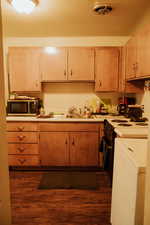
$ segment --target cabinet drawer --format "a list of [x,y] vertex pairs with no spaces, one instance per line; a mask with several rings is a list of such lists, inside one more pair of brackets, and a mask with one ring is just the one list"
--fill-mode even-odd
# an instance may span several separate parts
[[37,131],[38,129],[37,123],[25,122],[7,122],[7,131],[21,131],[19,132],[26,131]]
[[9,154],[23,154],[21,155],[26,154],[32,154],[34,155],[39,154],[38,148],[38,144],[9,144],[8,146],[8,150]]
[[8,156],[9,160],[9,165],[12,166],[34,166],[39,165],[39,156],[31,155],[10,155]]
[[82,122],[76,123],[58,123],[54,122],[56,123],[40,123],[39,127],[40,131],[65,131],[63,132],[72,131],[84,131],[91,132],[89,131],[99,132],[99,130],[100,124],[98,123],[80,123]]
[[8,132],[7,135],[8,139],[8,143],[38,143],[38,136],[36,132]]

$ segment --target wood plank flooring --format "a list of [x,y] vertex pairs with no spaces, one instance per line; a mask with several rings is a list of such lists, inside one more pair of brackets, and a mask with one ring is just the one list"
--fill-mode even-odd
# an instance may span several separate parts
[[71,190],[67,189],[45,190],[40,190],[37,188],[41,178],[43,172],[28,172],[14,171],[10,173],[11,200],[12,202],[12,225],[110,225],[109,221],[110,221],[111,194],[108,176],[105,172],[98,172],[97,175],[99,182],[99,186],[100,186],[98,190]]

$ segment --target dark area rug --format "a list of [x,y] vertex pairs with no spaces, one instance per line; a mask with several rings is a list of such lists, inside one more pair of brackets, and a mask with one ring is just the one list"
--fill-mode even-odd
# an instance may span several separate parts
[[89,172],[81,171],[83,172],[60,171],[57,171],[53,172],[43,173],[39,186],[37,187],[40,189],[97,189],[98,187],[96,176],[96,172]]

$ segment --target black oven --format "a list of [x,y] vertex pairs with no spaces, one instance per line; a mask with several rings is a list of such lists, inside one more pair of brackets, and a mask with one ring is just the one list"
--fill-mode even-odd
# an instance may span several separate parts
[[7,115],[10,116],[33,116],[38,114],[39,113],[40,103],[38,99],[30,100],[20,100],[17,99],[13,100],[8,100],[7,103]]
[[102,139],[101,146],[101,150],[103,153],[103,167],[105,171],[107,171],[110,177],[110,181],[112,185],[113,170],[114,154],[114,146],[116,134],[114,130],[114,127],[106,120],[104,120],[104,135]]

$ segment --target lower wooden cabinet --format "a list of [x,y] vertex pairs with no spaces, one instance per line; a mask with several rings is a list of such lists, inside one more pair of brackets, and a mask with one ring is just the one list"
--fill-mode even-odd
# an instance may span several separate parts
[[[99,148],[101,128],[104,124],[94,123],[62,123],[50,122],[36,123],[22,122],[24,123],[16,122],[7,122],[7,130],[9,157],[9,165],[12,166],[62,166],[79,166],[83,167],[90,166],[99,166]],[[24,129],[17,129],[20,128],[24,127]]]
[[9,165],[12,166],[36,166],[40,165],[39,148],[39,135],[37,127],[37,123],[25,122],[8,122],[7,125],[7,130],[8,150],[8,154]]
[[39,164],[39,156],[37,155],[29,155],[31,156],[25,155],[9,155],[8,159],[9,161],[9,165],[12,166],[38,166]]
[[98,166],[98,152],[99,142],[98,133],[96,132],[72,132],[74,133],[70,133],[70,158],[70,162],[69,162],[71,166]]
[[68,165],[69,157],[69,136],[67,132],[41,132],[40,135],[40,153],[41,163],[42,165],[59,166],[66,166]]
[[[44,124],[41,124],[42,130],[40,133],[40,156],[42,165],[53,166],[99,166],[99,141],[100,143],[99,133],[100,129],[98,124],[83,124],[82,128],[82,123],[74,125],[70,123],[67,128],[67,124],[60,124],[55,124],[55,127]],[[65,128],[65,132],[60,130]],[[88,126],[91,131],[87,131]],[[45,126],[46,131],[43,130]],[[61,126],[62,125],[62,129]]]

